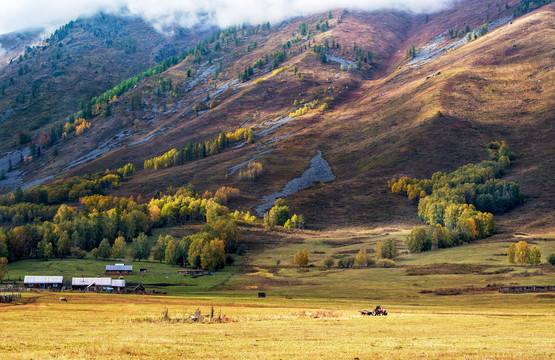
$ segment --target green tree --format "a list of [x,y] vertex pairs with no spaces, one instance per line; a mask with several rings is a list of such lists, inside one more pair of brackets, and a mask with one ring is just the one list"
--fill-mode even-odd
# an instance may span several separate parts
[[300,267],[305,267],[308,265],[309,261],[308,251],[305,249],[301,250],[297,252],[294,256],[294,264],[298,265]]
[[202,268],[206,270],[210,270],[219,269],[225,267],[225,245],[223,241],[219,239],[215,239],[211,241],[204,243],[203,249],[200,255],[201,259],[201,264]]
[[71,240],[69,236],[67,231],[63,231],[58,241],[58,247],[57,245],[58,254],[62,259],[67,256],[71,255]]
[[99,245],[97,249],[97,256],[102,259],[108,259],[110,256],[111,251],[111,247],[109,242],[108,239],[104,238]]
[[515,264],[515,257],[516,249],[516,245],[515,243],[511,243],[508,249],[507,255],[507,259],[510,265],[511,264]]
[[155,246],[153,252],[153,256],[154,260],[157,260],[161,262],[165,260],[166,252],[166,248],[168,243],[170,239],[161,235],[159,235]]
[[57,213],[54,218],[54,223],[58,224],[67,221],[71,221],[75,215],[75,212],[73,208],[69,207],[65,204],[62,204],[58,209]]
[[8,253],[7,239],[6,235],[0,231],[0,257],[8,257],[9,251]]
[[44,260],[48,261],[51,257],[52,259],[54,255],[53,247],[52,243],[49,242],[45,245],[43,255]]
[[551,265],[555,265],[555,253],[553,253],[548,256],[547,260]]
[[214,223],[222,218],[227,218],[229,214],[229,209],[225,206],[219,204],[217,200],[212,198],[207,201],[206,208],[206,222],[209,224]]
[[178,261],[181,265],[182,266],[186,266],[188,263],[188,251],[192,241],[189,237],[185,236],[179,243],[178,245],[178,249],[179,255],[180,257]]
[[378,241],[375,246],[375,253],[377,258],[390,259],[394,259],[398,256],[399,252],[397,246],[397,244],[395,240],[391,238],[389,238]]
[[338,267],[341,268],[351,268],[353,267],[355,262],[355,258],[353,257],[345,257],[338,260]]
[[271,229],[271,230],[275,229],[275,227],[277,223],[277,219],[276,214],[275,212],[271,213],[272,212],[266,212],[264,215],[263,219],[264,227],[267,229]]
[[530,261],[528,262],[532,265],[540,265],[541,263],[541,252],[539,248],[535,245],[531,248],[531,249],[529,257]]
[[325,258],[323,262],[324,266],[328,268],[329,269],[334,266],[335,262],[335,260],[331,257],[329,256]]
[[299,25],[299,30],[302,36],[307,36],[310,30],[310,29],[307,23],[303,21]]
[[119,237],[115,239],[114,243],[111,250],[111,257],[115,259],[117,259],[121,258],[125,256],[125,250],[126,242],[124,237],[120,236]]
[[166,246],[165,251],[165,257],[164,262],[167,264],[174,266],[178,262],[180,255],[178,251],[178,247],[174,239],[172,238],[173,239],[169,240]]
[[516,246],[515,253],[515,261],[517,265],[525,265],[529,263],[530,259],[530,249],[528,245],[525,241],[519,241]]
[[0,282],[7,276],[8,272],[8,259],[5,257],[1,257],[0,260]]
[[81,245],[81,238],[78,231],[76,230],[72,233],[71,240],[72,246],[77,247]]
[[432,249],[432,242],[425,228],[415,226],[405,240],[405,243],[411,253],[415,253],[424,251]]
[[137,238],[134,238],[133,241],[134,259],[136,259],[140,261],[142,259],[147,259],[150,255],[150,251],[151,249],[148,240],[148,238],[145,233],[140,233]]
[[280,225],[283,226],[290,217],[290,210],[283,199],[277,199],[275,202],[274,206],[270,210],[270,219],[275,219],[275,221],[276,225]]

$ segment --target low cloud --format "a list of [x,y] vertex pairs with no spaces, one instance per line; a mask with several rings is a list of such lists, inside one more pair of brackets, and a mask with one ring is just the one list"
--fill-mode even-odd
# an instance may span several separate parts
[[339,3],[335,0],[173,0],[51,0],[47,1],[25,0],[1,0],[0,5],[0,34],[36,27],[53,29],[79,17],[91,16],[99,11],[116,14],[123,13],[140,16],[152,24],[161,32],[175,26],[190,27],[202,22],[223,27],[245,23],[256,24],[268,21],[275,23],[296,16],[327,11],[338,8],[368,10],[391,9],[409,11],[417,13],[431,13],[446,8],[456,0],[345,0]]

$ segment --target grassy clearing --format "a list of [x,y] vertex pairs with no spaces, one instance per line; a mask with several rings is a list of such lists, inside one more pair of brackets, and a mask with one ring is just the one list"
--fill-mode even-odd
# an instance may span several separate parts
[[[133,266],[135,275],[127,275],[123,277],[129,282],[140,282],[149,290],[155,289],[170,292],[174,294],[182,294],[192,292],[205,292],[225,282],[233,274],[239,270],[239,265],[229,266],[223,271],[214,274],[196,278],[186,275],[180,275],[176,272],[181,268],[177,266],[173,267],[156,261],[134,261],[125,263]],[[98,276],[105,277],[105,265],[114,264],[114,261],[109,261],[89,259],[66,259],[49,261],[37,260],[30,260],[20,261],[9,265],[9,278],[18,281],[23,281],[24,275],[64,275],[64,282],[71,282],[71,277],[94,277]],[[139,268],[147,269],[146,275],[139,275]]]

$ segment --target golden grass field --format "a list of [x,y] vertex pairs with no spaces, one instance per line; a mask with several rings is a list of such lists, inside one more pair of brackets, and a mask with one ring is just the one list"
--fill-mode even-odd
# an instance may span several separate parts
[[[303,299],[254,299],[226,297],[194,297],[186,298],[143,296],[115,296],[99,294],[67,294],[68,303],[59,303],[57,294],[25,294],[24,301],[28,304],[2,307],[0,311],[1,330],[0,355],[2,359],[208,359],[490,359],[549,359],[554,357],[555,341],[553,334],[555,320],[553,298],[544,298],[537,295],[509,295],[509,301],[502,295],[466,297],[455,306],[440,304],[436,306],[392,305],[388,317],[362,317],[355,312],[361,305],[360,301],[343,301]],[[171,316],[180,316],[186,310],[191,313],[198,307],[206,314],[212,305],[235,321],[217,324],[149,322],[136,321],[145,317],[158,318],[166,307]],[[319,311],[323,312],[320,318],[310,317]]]
[[[357,359],[552,359],[555,355],[555,294],[500,294],[496,288],[488,292],[487,284],[555,284],[554,268],[547,266],[525,268],[507,264],[505,258],[498,255],[507,248],[509,241],[489,241],[420,254],[405,254],[403,247],[395,268],[341,269],[324,269],[320,262],[326,255],[339,256],[363,248],[372,249],[375,241],[386,236],[401,239],[406,231],[348,229],[340,231],[320,232],[282,233],[279,241],[266,238],[265,247],[250,243],[250,254],[238,259],[242,269],[214,286],[183,287],[170,286],[168,296],[73,293],[24,293],[21,303],[0,306],[0,359]],[[208,314],[212,306],[232,321],[221,323],[189,323],[160,321],[166,308],[170,318],[179,319],[199,308],[203,314]],[[292,266],[292,254],[304,247],[309,248],[312,267],[301,269]],[[444,274],[432,270],[417,276],[408,275],[407,268],[446,262]],[[555,251],[555,242],[547,235],[540,238],[527,238],[527,242],[537,244],[545,255]],[[373,309],[377,304],[388,310],[389,316],[363,318],[357,310]],[[245,242],[263,241],[264,233],[252,229],[245,237]],[[459,265],[483,267],[475,271],[459,274],[449,271]],[[442,296],[431,292],[440,289],[460,289],[460,295]],[[213,283],[218,279],[207,277],[199,280]],[[265,291],[267,298],[257,298],[258,291]],[[60,296],[67,297],[68,303],[58,301]],[[13,273],[24,264],[15,263]],[[497,272],[510,267],[509,272]]]

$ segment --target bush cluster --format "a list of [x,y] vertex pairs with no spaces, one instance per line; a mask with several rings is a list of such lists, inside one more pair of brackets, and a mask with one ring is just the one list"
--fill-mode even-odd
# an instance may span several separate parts
[[406,177],[398,179],[392,179],[389,183],[389,188],[393,193],[406,195],[411,200],[418,201],[418,214],[421,220],[431,226],[429,229],[414,227],[407,239],[407,245],[412,253],[429,250],[433,248],[444,248],[487,237],[495,233],[497,228],[492,213],[502,213],[510,210],[524,201],[524,197],[519,186],[515,183],[497,179],[510,164],[511,153],[505,142],[490,144],[492,159],[478,164],[468,164],[451,173],[436,172],[431,179],[413,179]]

